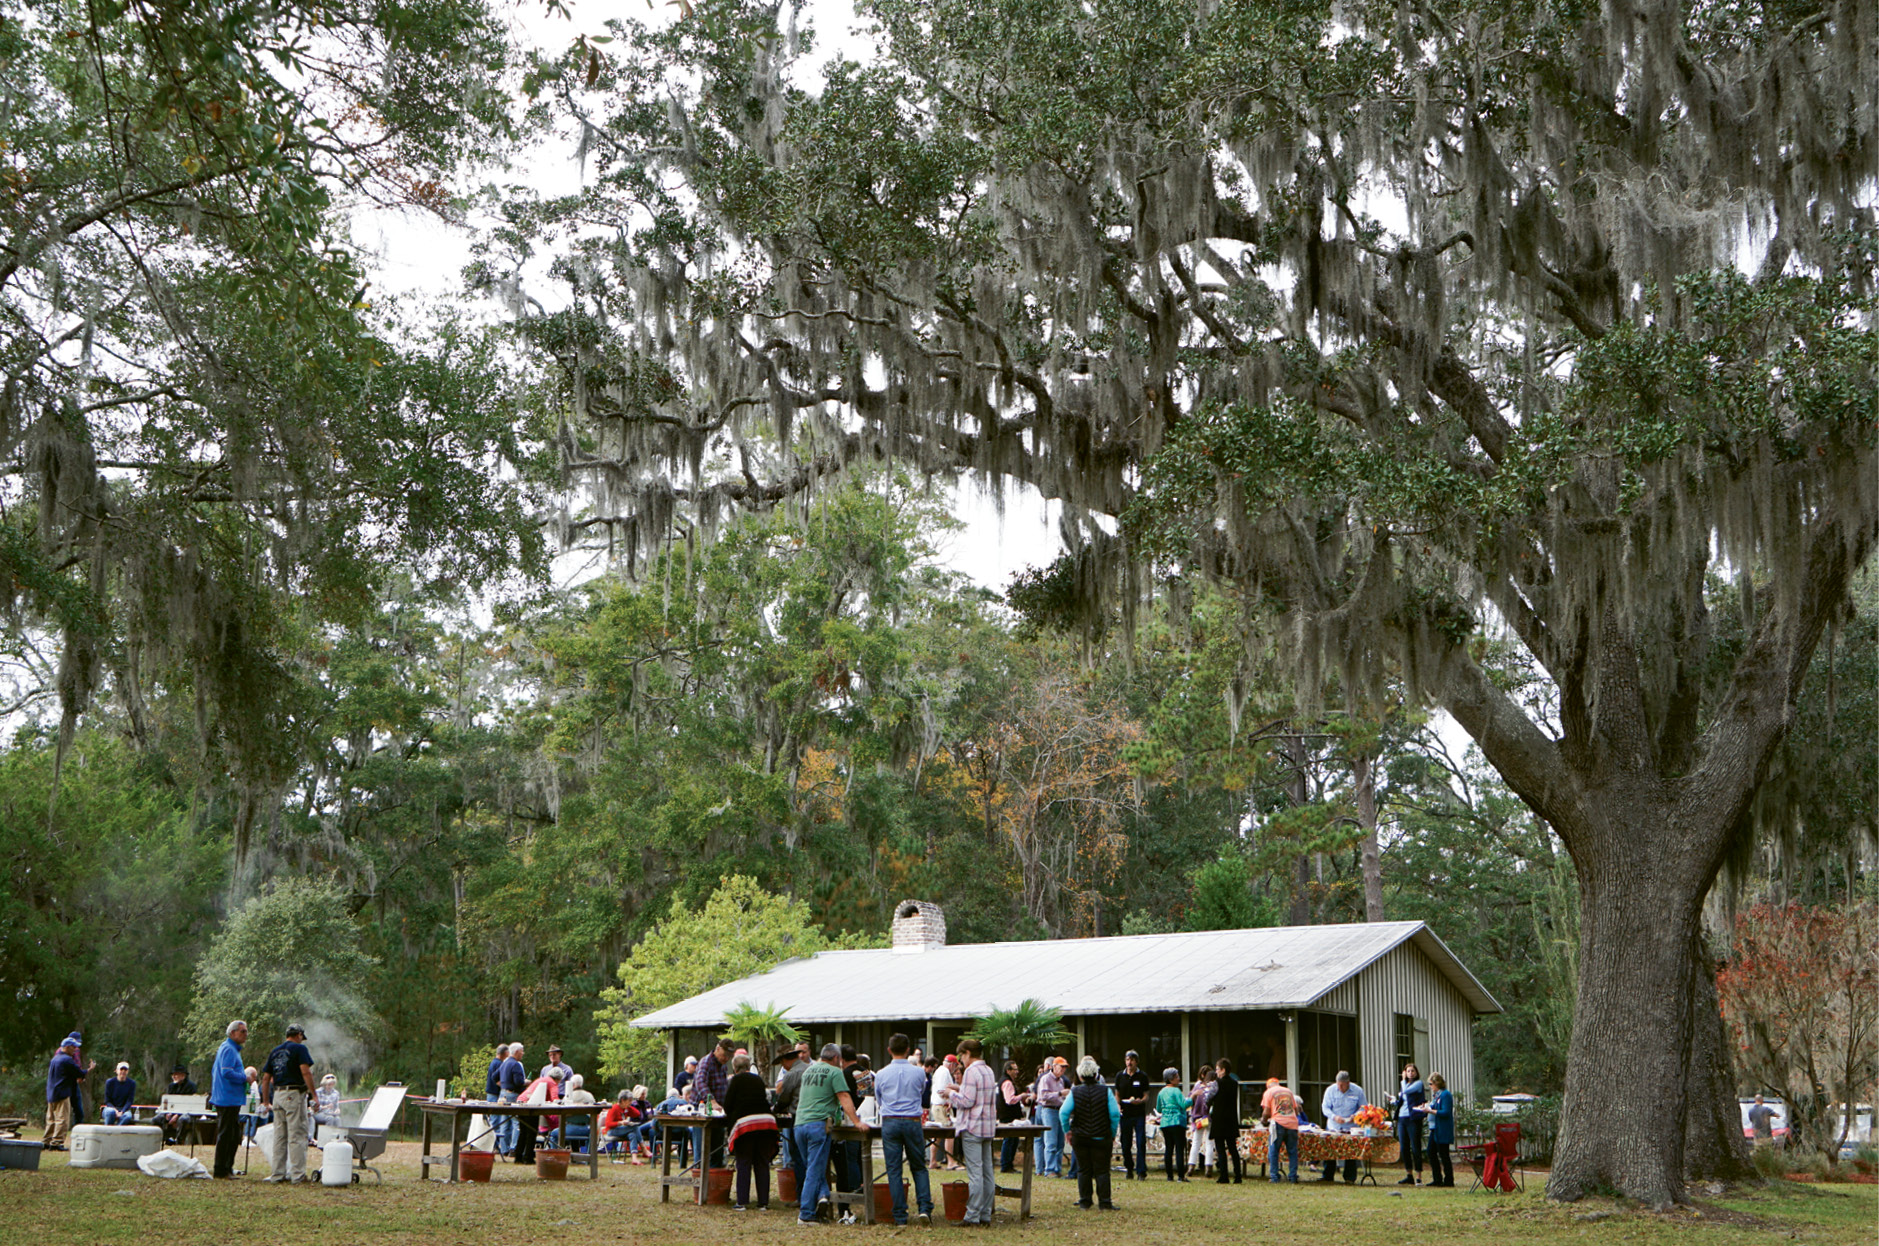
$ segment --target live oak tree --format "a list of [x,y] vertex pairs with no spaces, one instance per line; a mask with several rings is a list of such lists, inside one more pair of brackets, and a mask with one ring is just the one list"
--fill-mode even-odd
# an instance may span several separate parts
[[[720,0],[657,32],[629,24],[532,76],[581,143],[589,189],[568,200],[518,204],[480,278],[527,310],[516,266],[554,237],[557,311],[524,310],[522,330],[559,364],[570,413],[559,439],[565,471],[585,488],[581,523],[644,552],[677,520],[708,531],[735,507],[812,507],[817,488],[855,462],[881,456],[1030,485],[1065,504],[1066,574],[1088,610],[1131,605],[1156,575],[1216,577],[1244,588],[1258,635],[1279,637],[1308,699],[1329,674],[1358,702],[1392,681],[1449,711],[1570,852],[1579,876],[1582,940],[1565,1112],[1549,1193],[1570,1199],[1607,1185],[1655,1206],[1680,1199],[1685,1171],[1738,1171],[1742,1156],[1712,980],[1698,969],[1699,908],[1789,721],[1813,650],[1835,623],[1876,531],[1873,291],[1875,11],[1860,3],[1434,1],[1395,4],[1162,0],[869,0],[878,57],[801,74],[807,42],[790,7]],[[1706,585],[1720,576],[1752,622],[1734,652],[1712,651]],[[1497,645],[1532,664],[1536,696],[1504,681]]]
[[507,54],[500,28],[479,0],[424,0],[396,5],[29,0],[0,14],[0,569],[8,651],[35,669],[13,708],[57,696],[62,757],[81,714],[107,698],[141,747],[159,732],[151,704],[166,693],[195,703],[203,748],[240,794],[236,857],[291,777],[297,722],[292,661],[307,630],[364,614],[393,563],[423,580],[473,584],[529,558],[539,542],[513,488],[497,482],[499,460],[516,458],[513,408],[487,341],[445,323],[417,328],[369,306],[367,268],[348,241],[345,211],[360,205],[449,213],[446,183],[465,151],[489,150],[505,131],[507,102],[495,88]]

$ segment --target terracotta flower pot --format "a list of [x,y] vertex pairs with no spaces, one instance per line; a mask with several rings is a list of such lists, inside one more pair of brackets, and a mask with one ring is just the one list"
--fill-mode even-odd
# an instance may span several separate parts
[[466,1149],[459,1154],[459,1178],[465,1181],[488,1182],[492,1176],[494,1152],[484,1150]]
[[559,1181],[566,1179],[571,1153],[567,1148],[541,1148],[536,1151],[536,1168],[539,1179]]

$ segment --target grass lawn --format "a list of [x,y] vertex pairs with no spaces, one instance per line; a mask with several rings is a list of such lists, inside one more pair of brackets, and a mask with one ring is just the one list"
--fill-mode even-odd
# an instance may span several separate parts
[[[389,1246],[404,1243],[538,1243],[570,1246],[654,1238],[667,1242],[754,1243],[789,1234],[813,1240],[950,1236],[964,1230],[941,1224],[928,1231],[880,1226],[795,1229],[793,1211],[746,1212],[659,1202],[651,1168],[603,1164],[599,1183],[589,1184],[578,1167],[565,1184],[539,1182],[531,1171],[499,1163],[491,1184],[448,1186],[417,1181],[417,1144],[398,1143],[384,1157],[385,1184],[332,1189],[265,1185],[254,1177],[239,1182],[159,1181],[134,1172],[68,1169],[65,1154],[46,1154],[39,1172],[0,1171],[0,1220],[38,1246],[127,1242],[215,1246],[246,1242]],[[1661,1215],[1625,1209],[1603,1200],[1556,1207],[1542,1199],[1543,1174],[1523,1194],[1497,1197],[1447,1190],[1268,1184],[1262,1180],[1224,1188],[1211,1183],[1123,1182],[1117,1176],[1115,1213],[1083,1212],[1069,1205],[1075,1186],[1065,1181],[1039,1181],[1035,1219],[1020,1227],[1013,1200],[1002,1199],[995,1231],[1036,1245],[1126,1240],[1133,1246],[1203,1242],[1279,1244],[1408,1243],[1443,1246],[1541,1239],[1587,1244],[1675,1242],[1679,1246],[1725,1246],[1783,1240],[1868,1246],[1879,1240],[1879,1187],[1789,1185],[1736,1189],[1692,1209]]]

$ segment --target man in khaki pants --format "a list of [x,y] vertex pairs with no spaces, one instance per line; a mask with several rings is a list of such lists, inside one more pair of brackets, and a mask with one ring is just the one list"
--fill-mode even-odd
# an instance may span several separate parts
[[307,1183],[306,1162],[308,1139],[308,1097],[314,1084],[311,1056],[304,1044],[304,1029],[296,1023],[286,1026],[284,1041],[270,1052],[263,1066],[261,1080],[261,1099],[272,1104],[274,1130],[271,1148],[272,1174],[266,1179],[270,1182]]
[[80,1093],[83,1077],[97,1065],[94,1060],[86,1067],[79,1064],[82,1040],[79,1033],[75,1032],[64,1038],[50,1063],[47,1080],[47,1122],[43,1139],[45,1150],[64,1150],[74,1121],[74,1105]]

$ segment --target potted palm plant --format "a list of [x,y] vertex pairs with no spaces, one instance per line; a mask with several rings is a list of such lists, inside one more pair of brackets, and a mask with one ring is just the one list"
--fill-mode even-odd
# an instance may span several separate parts
[[1063,1027],[1061,1012],[1034,999],[1027,999],[1010,1009],[992,1009],[976,1020],[965,1036],[977,1040],[986,1048],[988,1059],[993,1051],[1005,1049],[1028,1073],[1048,1051],[1074,1040],[1075,1035]]
[[787,1020],[788,1008],[778,1006],[773,1001],[767,1006],[760,1006],[750,1001],[743,1001],[725,1013],[729,1037],[748,1048],[754,1059],[767,1075],[774,1068],[779,1052],[788,1047],[793,1047],[804,1035]]

